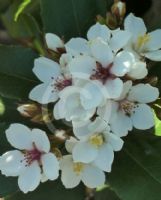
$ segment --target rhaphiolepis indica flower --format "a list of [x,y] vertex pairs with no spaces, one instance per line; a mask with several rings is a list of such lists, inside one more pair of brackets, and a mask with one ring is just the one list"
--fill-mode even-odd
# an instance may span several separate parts
[[9,143],[18,150],[12,150],[7,152],[0,157],[0,169],[2,173],[7,176],[18,176],[18,184],[20,189],[25,193],[32,191],[36,189],[40,183],[40,181],[44,182],[44,180],[54,180],[58,178],[59,172],[59,163],[56,157],[53,153],[50,153],[50,143],[47,136],[45,132],[39,129],[33,129],[31,130],[27,127],[21,124],[12,124],[6,131],[6,136]]

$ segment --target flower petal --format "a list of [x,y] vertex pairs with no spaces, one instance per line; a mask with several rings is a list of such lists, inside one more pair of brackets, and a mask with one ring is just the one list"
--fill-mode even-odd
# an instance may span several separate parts
[[14,151],[9,151],[4,154],[0,157],[0,169],[2,173],[3,174],[7,176],[18,176],[25,168],[25,166],[23,162],[21,161],[24,160],[24,156],[21,152],[17,150],[12,150]]
[[161,34],[161,29],[158,29],[154,31],[148,34],[148,35],[150,38],[150,39],[146,44],[146,49],[149,49],[147,50],[152,51],[157,50],[161,48],[161,42],[160,38]]
[[149,84],[138,84],[134,86],[133,86],[130,91],[128,96],[128,100],[133,101],[139,102],[142,103],[149,103],[155,101],[159,96],[159,92],[158,88],[154,87],[153,87]]
[[117,104],[118,103],[113,103],[113,112],[110,120],[111,130],[112,130],[114,134],[118,135],[120,137],[126,136],[128,133],[128,131],[132,130],[132,122],[130,118],[131,117],[126,116],[123,112],[118,110],[116,106]]
[[142,79],[146,77],[148,73],[147,67],[145,62],[141,62],[139,61],[137,62],[136,62],[132,65],[130,70],[127,74],[128,76],[134,79]]
[[72,153],[74,147],[78,141],[76,138],[71,136],[70,139],[66,140],[65,145],[66,150],[70,153]]
[[109,44],[113,51],[117,52],[117,51],[121,49],[127,44],[131,37],[131,33],[127,31],[122,30],[118,30],[120,31],[113,32],[112,37]]
[[109,145],[106,144],[100,148],[98,154],[98,155],[94,161],[95,162],[93,162],[95,166],[96,166],[100,169],[104,171],[109,172],[111,171],[111,167],[114,159],[114,153],[112,148],[111,145],[107,144]]
[[48,48],[52,50],[57,51],[58,48],[64,48],[64,44],[62,40],[56,35],[51,33],[47,33],[45,36],[45,38]]
[[133,124],[134,127],[138,129],[144,130],[149,129],[154,126],[154,116],[152,110],[148,105],[144,104],[138,104],[138,107],[135,108],[134,112],[131,117]]
[[59,174],[59,163],[56,157],[53,153],[47,153],[49,154],[44,154],[41,159],[43,171],[46,176],[49,180],[54,180],[58,178]]
[[114,134],[109,133],[107,134],[106,135],[106,139],[108,143],[110,143],[114,151],[120,151],[122,149],[124,142],[121,138]]
[[107,92],[107,98],[112,98],[110,99],[118,98],[120,95],[123,89],[123,83],[121,79],[120,78],[116,78],[114,79],[110,79],[106,81],[105,85]]
[[60,67],[57,63],[50,59],[44,57],[40,57],[37,59],[35,59],[33,71],[39,79],[43,82],[49,83],[54,79],[52,78],[57,78],[60,74]]
[[48,153],[50,149],[50,143],[48,138],[45,132],[39,129],[35,129],[37,128],[33,129],[32,130],[32,140],[34,144],[35,144],[38,149],[39,150],[43,152]]
[[122,51],[118,53],[115,58],[114,61],[113,65],[110,71],[113,74],[117,76],[123,77],[121,76],[123,76],[128,72],[130,71],[130,68],[133,62],[134,62],[134,58],[135,58],[133,54],[129,52],[125,51]]
[[18,185],[21,191],[23,191],[25,193],[32,191],[36,189],[40,183],[41,179],[41,171],[39,166],[37,162],[35,162],[30,165],[31,166],[26,167],[26,170],[19,176],[18,181]]
[[90,28],[87,33],[87,36],[88,40],[92,40],[97,38],[99,37],[103,39],[104,41],[108,41],[110,38],[111,32],[110,30],[107,26],[103,25],[99,24],[101,23],[97,23],[91,27]]
[[90,188],[96,188],[96,187],[104,185],[105,181],[105,175],[103,171],[94,166],[90,165],[86,166],[82,175],[82,180],[85,185]]
[[126,81],[125,83],[124,81],[123,88],[121,95],[120,94],[119,98],[116,99],[118,100],[122,100],[126,98],[132,86],[132,81]]
[[113,54],[108,44],[108,43],[105,42],[99,38],[94,40],[90,43],[90,45],[92,54],[98,62],[99,62],[105,67],[107,67],[111,62],[112,64],[113,58]]
[[145,53],[144,54],[145,57],[151,60],[156,61],[161,61],[161,50],[156,50],[158,51],[153,51]]
[[69,69],[72,75],[75,77],[83,79],[84,78],[89,78],[96,66],[96,62],[95,61],[92,57],[86,56],[79,56],[75,58],[70,62],[69,67]]
[[73,149],[73,152],[72,153],[74,162],[78,162],[89,163],[95,159],[97,157],[98,153],[98,149],[93,147],[87,142],[78,142]]
[[31,150],[33,146],[32,145],[32,139],[31,130],[27,127],[21,124],[15,123],[16,124],[11,124],[10,126],[6,131],[6,135],[7,139],[12,146],[18,149],[23,150]]
[[51,102],[54,102],[58,100],[58,93],[55,91],[54,90],[53,86],[52,88],[50,84],[46,84],[42,83],[44,84],[40,84],[33,88],[29,94],[29,98],[42,104],[47,104]]
[[60,162],[60,166],[62,166],[61,169],[62,171],[61,176],[61,180],[63,184],[65,187],[66,188],[73,188],[77,186],[80,182],[81,181],[80,176],[75,173],[73,169],[73,163],[72,156],[70,155],[66,155],[68,156],[63,156],[63,158]]
[[67,52],[67,53],[71,53],[70,54],[75,56],[76,55],[82,54],[87,55],[91,54],[90,53],[90,50],[88,45],[88,41],[83,38],[73,38],[69,40],[65,45]]
[[141,18],[137,17],[135,17],[131,12],[125,19],[124,24],[125,30],[131,32],[134,38],[136,39],[138,36],[143,35],[145,34],[147,30],[143,20]]

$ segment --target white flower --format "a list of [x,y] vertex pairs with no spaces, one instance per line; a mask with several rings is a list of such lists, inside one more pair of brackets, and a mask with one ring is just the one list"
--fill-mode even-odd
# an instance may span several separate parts
[[41,57],[37,59],[36,58],[34,66],[33,71],[36,75],[43,83],[42,83],[37,86],[33,88],[29,95],[29,98],[42,104],[46,104],[48,103],[57,101],[59,96],[59,92],[65,88],[66,87],[72,85],[72,80],[69,74],[63,74],[63,73],[59,64],[55,62],[54,61],[44,57]]
[[50,144],[45,132],[38,129],[33,129],[31,130],[25,126],[20,124],[12,124],[6,131],[6,135],[7,139],[12,146],[20,150],[15,150],[9,151],[4,154],[0,157],[0,169],[2,173],[7,176],[18,176],[18,184],[20,189],[25,193],[32,191],[36,189],[40,183],[40,181],[50,180],[54,180],[58,178],[59,172],[59,163],[55,155],[49,152],[50,150]]
[[111,133],[108,125],[105,121],[101,120],[98,116],[95,121],[96,121],[89,126],[89,133],[86,135],[82,133],[84,135],[82,136],[75,135],[79,138],[79,141],[75,143],[75,144],[72,151],[73,159],[75,162],[79,162],[88,163],[92,162],[103,171],[109,172],[111,171],[111,167],[114,157],[114,151],[120,151],[123,145],[123,141],[118,136]]
[[[131,131],[134,125],[135,128],[143,130],[148,129],[154,126],[154,117],[151,108],[146,104],[154,101],[158,98],[159,94],[159,93],[158,89],[148,84],[142,84],[142,83],[132,86],[132,81],[128,81],[124,83],[124,88],[120,98],[115,101],[111,101],[112,106],[111,110],[112,110],[110,121],[111,128],[113,132],[121,137],[122,136],[126,136],[128,133],[128,131]],[[104,112],[108,113],[108,106],[106,106],[102,108],[102,115],[105,121],[106,115]]]
[[138,53],[139,55],[144,56],[150,59],[151,60],[157,61],[161,61],[161,42],[160,37],[161,33],[161,29],[158,29],[152,32],[148,33],[147,34],[147,29],[142,19],[134,16],[133,14],[129,14],[126,18],[124,23],[125,29],[126,30],[132,33],[132,38],[129,43],[130,48]]
[[74,78],[82,78],[92,80],[97,85],[101,88],[106,98],[115,98],[119,97],[122,91],[123,85],[123,84],[122,80],[117,77],[122,77],[130,71],[130,66],[134,63],[134,59],[135,59],[133,54],[126,51],[119,52],[116,56],[113,54],[108,44],[103,41],[99,39],[92,41],[90,45],[92,56],[86,56],[84,55],[75,57],[69,64],[69,69]]
[[100,92],[100,88],[95,87],[95,85],[92,89],[92,85],[86,81],[82,80],[77,85],[73,86],[66,87],[64,90],[59,93],[60,98],[59,100],[54,107],[54,115],[55,119],[66,119],[67,121],[76,120],[87,120],[91,118],[94,114],[96,110],[96,107],[101,104],[103,100],[101,99],[103,98]]
[[60,49],[64,49],[64,43],[62,39],[61,39],[56,35],[51,33],[47,33],[45,36],[46,44],[47,42],[47,47],[52,50],[58,52],[62,50]]
[[98,168],[92,163],[87,164],[79,162],[74,162],[71,155],[65,155],[67,156],[63,156],[62,160],[60,162],[60,167],[62,172],[61,174],[61,178],[63,185],[67,188],[73,188],[75,187],[82,181],[87,187],[92,188],[96,188],[96,187],[104,185],[105,181],[105,175],[103,171]]

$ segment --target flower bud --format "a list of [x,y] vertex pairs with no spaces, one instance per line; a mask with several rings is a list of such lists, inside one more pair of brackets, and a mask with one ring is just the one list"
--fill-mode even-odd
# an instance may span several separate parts
[[124,17],[126,13],[126,4],[125,3],[120,1],[121,0],[115,0],[115,1],[112,7],[111,6],[111,10],[112,14],[113,14],[117,17],[120,18],[124,18]]

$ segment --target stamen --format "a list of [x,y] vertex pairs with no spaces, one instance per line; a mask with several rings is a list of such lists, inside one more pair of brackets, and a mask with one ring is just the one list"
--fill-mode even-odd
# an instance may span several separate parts
[[102,134],[94,134],[96,135],[92,135],[89,140],[89,143],[93,145],[94,147],[98,148],[102,146],[104,142],[104,138]]
[[63,77],[59,78],[59,76],[55,81],[55,83],[50,86],[54,87],[53,93],[56,89],[56,91],[60,91],[64,89],[64,88],[72,85],[72,80],[73,79],[64,77],[62,78]]
[[83,170],[84,170],[84,164],[80,162],[76,162],[78,163],[73,163],[73,171],[78,175],[80,175]]
[[125,100],[120,101],[120,109],[124,111],[124,112],[127,116],[131,116],[132,113],[134,113],[134,108],[137,107],[137,103],[136,105],[135,103],[125,99]]

